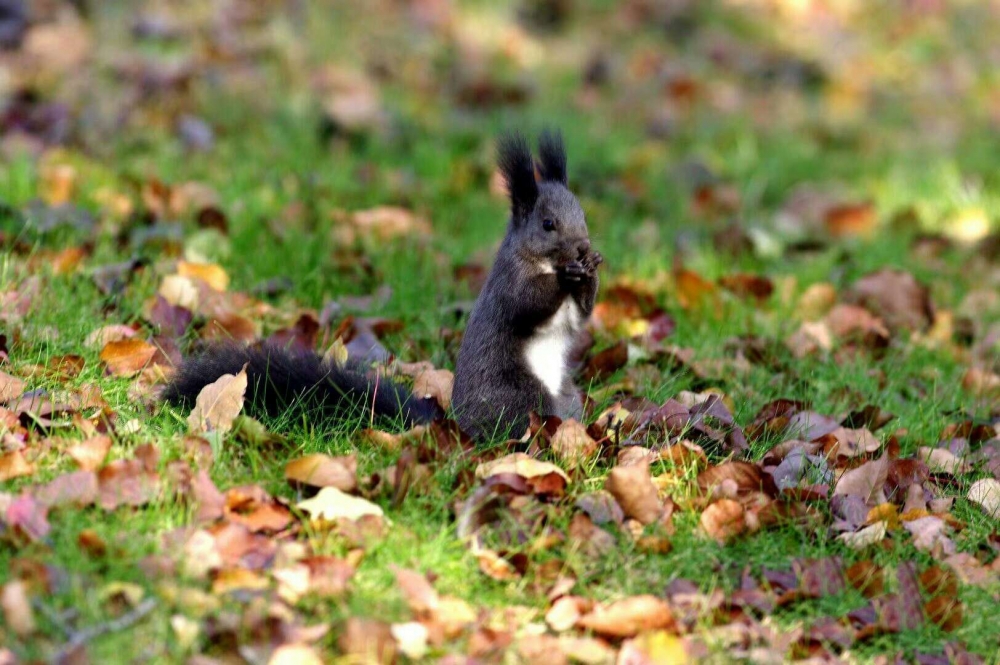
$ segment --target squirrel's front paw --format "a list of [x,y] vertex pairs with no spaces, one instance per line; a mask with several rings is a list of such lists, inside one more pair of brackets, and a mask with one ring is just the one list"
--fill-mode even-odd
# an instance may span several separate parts
[[587,275],[592,275],[603,262],[603,257],[598,251],[590,251],[580,262]]
[[584,263],[580,261],[574,261],[562,266],[559,271],[562,278],[571,282],[577,282],[583,279],[588,274],[588,270]]

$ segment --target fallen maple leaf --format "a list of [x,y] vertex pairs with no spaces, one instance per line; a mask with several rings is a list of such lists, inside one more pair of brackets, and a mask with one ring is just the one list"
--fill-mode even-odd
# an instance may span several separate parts
[[203,388],[196,399],[196,403],[187,420],[189,430],[193,435],[216,431],[223,435],[231,430],[235,419],[242,409],[247,383],[246,366],[235,375],[225,373],[219,379]]
[[157,347],[142,340],[132,339],[123,339],[125,340],[108,342],[103,348],[99,357],[105,364],[110,374],[114,376],[123,377],[133,376],[147,366],[157,352]]
[[357,487],[357,460],[354,454],[336,457],[318,453],[295,459],[288,463],[285,468],[285,478],[294,485],[303,485],[313,487],[335,487],[345,492],[353,492]]
[[623,638],[632,637],[642,632],[654,630],[675,630],[675,622],[672,612],[666,602],[652,595],[638,595],[608,604],[599,604],[589,613],[581,617],[577,622],[578,627],[595,632],[600,635],[615,638]]

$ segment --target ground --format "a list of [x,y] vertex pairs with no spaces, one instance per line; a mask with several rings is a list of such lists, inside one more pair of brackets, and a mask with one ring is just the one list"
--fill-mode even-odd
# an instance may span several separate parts
[[[645,662],[691,659],[774,661],[811,656],[848,660],[997,658],[1000,640],[992,615],[1000,592],[1000,389],[999,96],[996,91],[998,10],[984,3],[726,2],[270,2],[253,3],[39,3],[26,26],[0,1],[0,24],[21,37],[0,53],[0,359],[0,607],[0,662],[26,662],[86,652],[93,662],[184,662],[197,654],[259,662],[310,655],[429,659],[464,654],[491,661],[583,658]],[[275,417],[243,418],[238,376],[200,419],[156,399],[177,360],[213,338],[278,338],[336,357],[372,346],[401,362],[453,370],[464,319],[506,226],[507,202],[493,162],[495,137],[513,128],[535,137],[545,126],[561,129],[569,153],[569,178],[605,262],[593,336],[579,379],[590,400],[586,426],[539,424],[531,445],[501,438],[476,448],[445,424],[400,440],[401,426],[363,413],[329,418],[301,405]],[[309,500],[320,486],[336,486],[385,514],[330,524]],[[449,375],[403,364],[403,372],[446,401]],[[522,461],[500,474],[481,465],[524,451],[559,470]]]

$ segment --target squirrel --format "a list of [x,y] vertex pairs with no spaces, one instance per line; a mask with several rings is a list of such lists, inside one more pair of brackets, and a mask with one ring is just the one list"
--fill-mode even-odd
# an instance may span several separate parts
[[[527,429],[529,412],[566,418],[582,416],[582,399],[570,376],[569,357],[594,306],[599,283],[597,271],[603,257],[591,248],[585,216],[577,199],[567,188],[566,154],[560,133],[544,131],[539,138],[539,160],[536,166],[528,142],[516,132],[502,136],[497,144],[498,166],[507,184],[511,208],[507,230],[491,270],[473,308],[458,355],[452,398],[453,411],[461,429],[478,441],[499,434],[519,434]],[[184,360],[163,393],[163,400],[178,405],[193,403],[202,388],[225,374],[236,374],[246,365],[248,405],[272,416],[305,399],[328,411],[370,408],[375,416],[398,418],[407,426],[434,421],[446,415],[435,400],[416,396],[389,378],[372,376],[365,365],[350,360],[345,366],[325,361],[316,353],[295,351],[272,344],[243,345],[219,344],[199,355]]]

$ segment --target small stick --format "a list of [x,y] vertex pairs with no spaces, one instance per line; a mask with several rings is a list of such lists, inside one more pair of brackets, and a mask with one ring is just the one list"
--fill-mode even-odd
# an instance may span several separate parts
[[115,619],[88,627],[72,633],[56,660],[66,656],[89,641],[106,633],[118,632],[129,628],[150,613],[157,606],[156,598],[147,598],[140,603],[131,611]]

